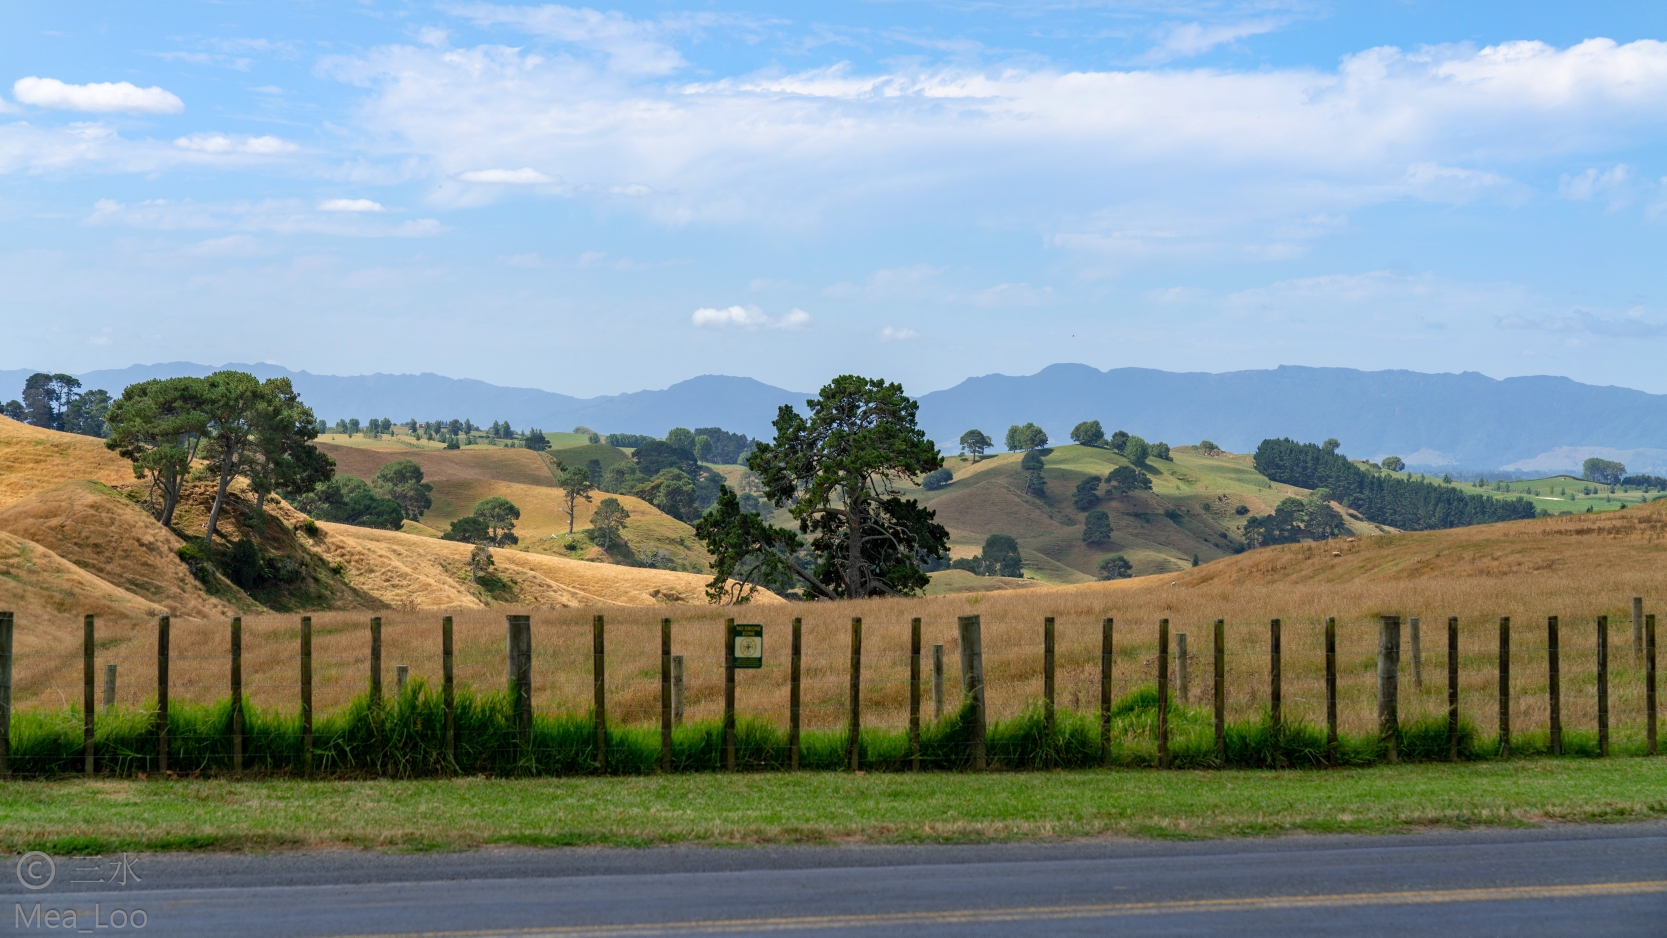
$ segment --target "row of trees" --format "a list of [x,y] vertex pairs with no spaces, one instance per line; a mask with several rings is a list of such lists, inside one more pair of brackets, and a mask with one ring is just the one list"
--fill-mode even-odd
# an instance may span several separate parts
[[22,393],[22,400],[10,400],[0,407],[0,413],[11,419],[42,428],[103,438],[107,431],[105,418],[112,399],[106,390],[98,389],[81,392],[81,380],[66,374],[36,373],[27,378]]
[[311,490],[334,476],[334,461],[310,444],[317,436],[317,417],[300,400],[288,378],[274,378],[263,382],[244,372],[220,371],[205,378],[183,377],[151,380],[129,385],[107,411],[107,446],[132,462],[136,478],[150,479],[153,505],[159,492],[162,500],[157,519],[170,526],[184,481],[200,457],[218,480],[204,538],[210,552],[230,481],[243,476],[257,494],[257,511],[263,510],[266,496],[277,490]]
[[[1109,438],[1105,435],[1100,420],[1092,420],[1079,423],[1071,432],[1071,439],[1080,445],[1103,448],[1118,452],[1137,465],[1144,465],[1149,458],[1172,461],[1171,449],[1167,443],[1161,442],[1150,444],[1140,437],[1121,430],[1115,431]],[[1214,444],[1205,441],[1206,445],[1214,449]]]
[[1337,451],[1336,445],[1299,444],[1289,439],[1267,439],[1258,448],[1253,461],[1257,470],[1273,481],[1312,490],[1325,489],[1338,502],[1374,522],[1408,530],[1430,530],[1534,517],[1538,511],[1526,498],[1501,499],[1480,495],[1468,495],[1457,488],[1365,471]]

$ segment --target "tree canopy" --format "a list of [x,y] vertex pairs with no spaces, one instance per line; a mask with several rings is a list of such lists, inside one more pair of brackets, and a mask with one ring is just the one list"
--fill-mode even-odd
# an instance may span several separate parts
[[[731,595],[726,581],[732,576],[763,577],[790,572],[809,595],[832,599],[916,593],[929,582],[922,565],[945,554],[948,535],[931,510],[901,496],[899,481],[912,481],[942,466],[942,456],[915,423],[919,405],[898,384],[846,374],[833,380],[808,402],[806,416],[784,404],[777,413],[774,442],[757,447],[745,463],[758,477],[765,497],[777,508],[786,508],[798,524],[798,533],[765,525],[757,516],[740,511],[740,499],[723,486],[716,505],[695,528],[713,557],[714,579],[707,592],[716,602]],[[802,547],[808,549],[808,557],[797,556]]]
[[1145,464],[1151,453],[1150,446],[1139,436],[1130,435],[1126,440],[1121,450],[1124,456],[1132,463],[1138,466]]
[[1071,431],[1070,438],[1078,444],[1088,446],[1101,446],[1105,444],[1106,438],[1100,421],[1096,420],[1080,422]]
[[434,485],[424,482],[423,470],[414,460],[402,459],[383,465],[371,481],[371,486],[380,496],[392,499],[400,504],[405,518],[414,521],[420,520],[424,512],[432,506],[431,493]]
[[1109,472],[1106,481],[1114,497],[1140,490],[1149,490],[1153,487],[1150,477],[1144,472],[1129,466],[1125,465],[1116,467]]
[[1609,485],[1617,485],[1621,484],[1627,473],[1625,465],[1619,462],[1596,457],[1586,458],[1583,464],[1582,478],[1588,481]]
[[1380,464],[1383,469],[1392,472],[1401,472],[1405,467],[1404,461],[1399,456],[1388,456],[1383,458]]
[[503,496],[491,496],[477,503],[473,511],[473,517],[480,519],[486,526],[491,543],[497,546],[508,546],[518,543],[518,539],[513,532],[521,513],[517,506]]
[[1132,576],[1132,565],[1122,554],[1117,554],[1102,559],[1097,568],[1100,580],[1113,580],[1127,578]]
[[1049,441],[1047,434],[1038,426],[1030,421],[1022,425],[1012,425],[1007,432],[1005,440],[1006,448],[1011,452],[1035,449],[1045,447]]
[[588,467],[568,466],[558,462],[559,473],[557,484],[563,491],[563,510],[569,517],[569,535],[574,532],[577,501],[582,499],[589,503],[594,486]]
[[157,515],[161,525],[170,526],[184,480],[209,432],[208,419],[202,410],[202,382],[196,378],[169,378],[148,380],[129,385],[111,407],[107,419],[111,430],[105,445],[132,462],[135,478],[150,478],[152,497],[160,490],[163,500]]
[[337,475],[295,499],[296,508],[319,520],[389,530],[399,530],[405,518],[405,513],[399,502],[379,495],[363,480],[349,475]]
[[615,540],[619,539],[626,522],[630,518],[630,514],[616,498],[608,497],[600,501],[591,518],[591,527],[586,534],[594,541],[600,540],[603,550],[610,550]]
[[1099,543],[1109,540],[1113,530],[1108,513],[1100,509],[1095,509],[1085,513],[1081,538],[1084,543]]
[[965,432],[960,438],[959,443],[963,451],[970,454],[973,463],[978,462],[986,451],[994,444],[991,438],[978,429],[972,429]]
[[1022,567],[1022,555],[1016,539],[1008,534],[990,534],[984,543],[981,555],[985,575],[1019,578],[1023,576]]

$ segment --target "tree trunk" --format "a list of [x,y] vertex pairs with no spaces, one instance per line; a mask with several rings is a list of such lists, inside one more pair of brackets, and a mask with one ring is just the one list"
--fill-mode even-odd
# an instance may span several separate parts
[[212,542],[217,529],[217,522],[231,479],[231,467],[223,459],[220,477],[215,499],[210,512],[205,539],[205,547],[212,554]]
[[267,492],[263,491],[258,491],[257,496],[256,511],[257,515],[264,513],[264,502],[267,496]]
[[163,491],[163,508],[160,522],[165,528],[170,527],[179,496],[179,487],[177,483],[171,486],[165,483],[161,486]]
[[852,501],[847,501],[846,513],[848,517],[849,535],[847,581],[847,597],[852,599],[861,597],[861,518],[859,511],[852,506]]

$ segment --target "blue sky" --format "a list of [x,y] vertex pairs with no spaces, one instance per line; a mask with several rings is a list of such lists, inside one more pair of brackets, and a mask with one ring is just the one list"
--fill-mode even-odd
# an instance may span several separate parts
[[269,361],[325,374],[429,371],[587,396],[661,386],[701,373],[740,374],[802,390],[844,371],[888,377],[920,394],[984,372],[1029,373],[1055,361],[1215,372],[1287,364],[1558,375],[1667,393],[1667,264],[1667,9],[1660,4],[1195,2],[504,5],[502,3],[23,3],[0,10],[0,364],[77,371],[154,361]]

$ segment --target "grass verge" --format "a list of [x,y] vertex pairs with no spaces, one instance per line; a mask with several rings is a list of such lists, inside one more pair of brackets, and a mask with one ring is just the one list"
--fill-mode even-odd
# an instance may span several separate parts
[[1396,833],[1430,826],[1529,825],[1549,821],[1632,821],[1667,817],[1667,760],[1636,758],[1600,760],[1537,758],[1453,764],[1391,765],[1338,769],[1159,771],[1120,769],[1055,772],[933,773],[760,773],[504,779],[480,777],[402,780],[62,780],[12,783],[0,788],[0,848],[78,854],[128,850],[255,850],[340,846],[394,850],[453,850],[494,844],[557,845],[746,844],[825,842],[960,842],[1056,839],[1113,835],[1164,838],[1270,836],[1293,832]]

